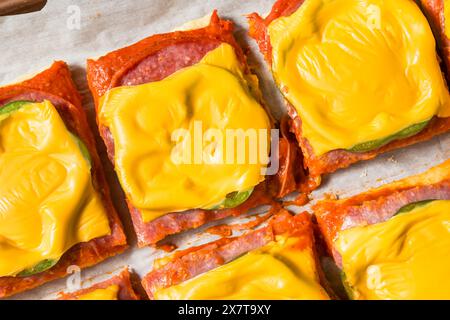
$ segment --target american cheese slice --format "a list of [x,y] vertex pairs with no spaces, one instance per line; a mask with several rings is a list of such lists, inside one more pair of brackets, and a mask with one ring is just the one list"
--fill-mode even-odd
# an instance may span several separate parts
[[444,32],[448,39],[449,37],[450,39],[450,1],[448,0],[444,0],[443,4],[444,8],[444,25],[445,27]]
[[450,280],[448,276],[450,268],[450,200],[434,201],[422,206],[418,206],[409,212],[402,213],[385,222],[368,226],[352,228],[339,232],[339,236],[335,243],[337,249],[342,257],[343,271],[356,299],[450,299]]
[[[211,208],[224,200],[229,193],[248,190],[263,181],[266,165],[263,160],[268,156],[271,123],[265,111],[255,98],[254,78],[246,77],[232,47],[226,43],[207,54],[198,64],[180,70],[163,80],[140,85],[112,88],[102,98],[100,104],[99,121],[110,129],[114,140],[115,166],[121,185],[133,205],[140,210],[144,221],[150,221],[166,213],[198,208]],[[245,140],[244,157],[239,160],[239,141],[227,134],[236,129],[242,133],[250,133]],[[229,136],[235,143],[234,148],[227,148]],[[181,129],[190,136],[174,136]],[[252,135],[254,143],[249,143]]]
[[183,283],[157,291],[154,295],[156,299],[165,300],[192,299],[196,300],[205,299],[211,300],[216,299],[234,300],[291,299],[299,300],[320,299],[329,299],[325,290],[321,287],[315,264],[314,254],[311,248],[299,250],[295,246],[297,238],[279,238],[277,242],[272,242],[260,249],[251,252],[235,260],[216,269],[209,271]]
[[413,0],[306,0],[292,16],[278,18],[269,25],[269,34],[272,47],[272,68],[276,82],[287,99],[297,111],[302,120],[302,133],[318,156],[335,149],[350,149],[360,144],[384,139],[412,126],[426,121],[435,116],[450,117],[450,97],[438,62],[434,37],[426,19]]
[[103,289],[97,289],[87,293],[79,296],[76,300],[117,300],[118,298],[119,286],[117,285],[111,285]]
[[110,234],[109,222],[100,197],[92,186],[90,164],[84,157],[74,137],[68,130],[53,105],[49,101],[40,103],[29,103],[0,120],[0,194],[0,276],[13,276],[22,271],[33,267],[43,260],[57,260],[70,248],[75,244]]

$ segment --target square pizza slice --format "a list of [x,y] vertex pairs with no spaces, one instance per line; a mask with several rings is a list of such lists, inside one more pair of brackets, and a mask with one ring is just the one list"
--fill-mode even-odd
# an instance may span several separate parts
[[0,88],[0,204],[0,298],[33,288],[49,281],[65,276],[68,266],[76,265],[82,268],[94,265],[107,258],[123,251],[127,246],[126,238],[121,223],[112,203],[100,160],[96,150],[93,136],[88,125],[85,113],[81,105],[81,99],[72,80],[69,69],[64,62],[58,61],[49,68],[28,80]]
[[[204,27],[154,35],[127,47],[109,53],[95,60],[87,61],[87,74],[89,86],[95,101],[99,129],[127,200],[139,246],[152,245],[170,235],[201,226],[207,222],[241,214],[256,206],[271,203],[273,198],[282,196],[298,188],[305,191],[312,182],[307,181],[301,168],[293,166],[302,159],[296,143],[282,133],[278,141],[272,134],[274,122],[264,105],[256,76],[251,73],[244,53],[234,38],[232,21],[220,19],[215,11]],[[273,152],[270,161],[279,164],[279,169],[269,174],[268,159],[271,149],[270,137],[279,142],[277,152]]]
[[450,284],[448,277],[450,266],[450,160],[447,161],[425,172],[346,199],[323,201],[313,207],[321,231],[336,263],[342,270],[342,277],[350,297],[356,299],[450,299]]
[[309,213],[304,213],[294,216],[282,209],[271,220],[268,225],[233,238],[222,238],[214,242],[174,253],[171,257],[156,261],[153,271],[145,276],[142,283],[148,295],[152,299],[164,300],[181,299],[195,300],[202,299],[208,300],[215,299],[235,300],[288,299],[303,299],[310,300],[330,298],[329,291],[323,276],[316,251],[313,229]]
[[262,18],[256,13],[249,15],[250,34],[257,42],[272,72],[275,81],[286,102],[291,121],[291,130],[296,135],[304,155],[304,164],[310,176],[315,177],[346,167],[356,162],[373,158],[382,153],[426,140],[450,130],[450,97],[447,85],[440,67],[434,36],[427,20],[416,3],[410,0],[277,0],[267,18]]

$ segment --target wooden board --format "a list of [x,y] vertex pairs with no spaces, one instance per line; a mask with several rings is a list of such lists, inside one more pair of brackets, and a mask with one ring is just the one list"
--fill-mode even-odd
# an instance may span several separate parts
[[32,12],[41,10],[45,5],[47,1],[45,0],[0,0],[0,16],[18,14]]

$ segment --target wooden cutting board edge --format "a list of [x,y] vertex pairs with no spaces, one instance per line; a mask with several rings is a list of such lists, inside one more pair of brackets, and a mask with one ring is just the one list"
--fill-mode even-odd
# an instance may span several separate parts
[[48,0],[0,0],[0,16],[11,15],[26,13],[37,11],[41,10],[46,4]]

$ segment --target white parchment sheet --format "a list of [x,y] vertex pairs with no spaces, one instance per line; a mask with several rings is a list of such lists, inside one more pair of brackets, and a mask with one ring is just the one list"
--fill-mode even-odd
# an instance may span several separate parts
[[[221,16],[233,20],[236,24],[236,35],[242,45],[251,47],[250,62],[258,66],[264,95],[274,113],[278,117],[284,113],[284,107],[255,43],[246,34],[247,25],[245,15],[255,11],[261,14],[269,12],[274,0],[130,0],[126,1],[88,0],[49,0],[45,8],[39,12],[14,16],[0,17],[0,85],[4,85],[39,71],[49,66],[53,60],[64,60],[69,64],[76,83],[82,95],[84,106],[88,112],[90,124],[97,136],[97,142],[107,173],[115,204],[126,226],[128,235],[131,242],[131,248],[124,253],[86,270],[81,273],[82,279],[89,279],[105,273],[113,271],[122,266],[129,265],[141,277],[151,270],[153,260],[168,253],[150,248],[137,249],[128,213],[118,184],[110,164],[105,155],[103,143],[98,137],[93,109],[93,102],[87,87],[85,67],[86,58],[100,56],[110,51],[133,43],[152,34],[170,31],[188,21],[202,17],[217,9]],[[387,182],[420,172],[450,157],[450,133],[424,143],[380,156],[375,160],[359,163],[346,170],[342,170],[325,178],[321,187],[312,194],[313,201],[319,199],[325,194],[336,194],[342,197],[352,195]],[[61,279],[50,283],[29,292],[17,295],[14,299],[41,299],[66,288],[66,279]],[[181,248],[215,239],[212,235],[199,232],[189,232],[173,239]],[[297,212],[305,208],[291,207]]]

